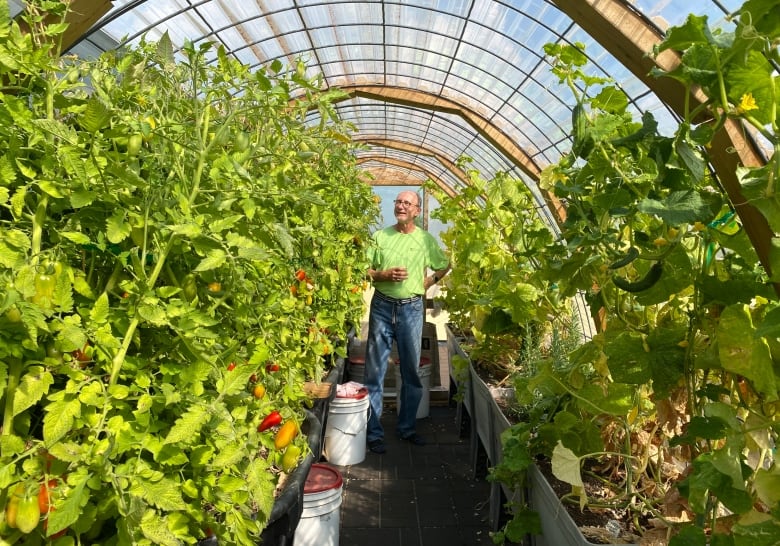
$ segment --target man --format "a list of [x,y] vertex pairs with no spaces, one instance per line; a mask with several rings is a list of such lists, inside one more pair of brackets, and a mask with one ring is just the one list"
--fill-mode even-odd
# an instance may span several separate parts
[[[382,413],[383,385],[393,341],[397,343],[402,383],[400,397],[401,405],[396,431],[399,437],[416,445],[425,445],[425,440],[416,433],[416,414],[423,395],[423,387],[418,375],[425,310],[422,296],[429,287],[437,283],[450,269],[449,260],[432,235],[414,224],[415,219],[420,213],[420,198],[414,191],[401,191],[394,201],[395,225],[376,231],[372,236],[374,244],[369,249],[370,268],[367,273],[375,289],[370,306],[364,381],[369,393],[370,409],[366,438],[370,451],[381,454],[385,452],[384,431],[380,421]],[[427,268],[433,269],[433,274],[426,276]]]

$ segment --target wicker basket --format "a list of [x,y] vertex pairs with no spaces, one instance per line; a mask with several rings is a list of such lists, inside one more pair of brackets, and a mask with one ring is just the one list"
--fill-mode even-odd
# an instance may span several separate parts
[[304,384],[304,390],[309,397],[314,398],[329,398],[331,394],[333,386],[332,383],[328,382],[314,383],[316,382],[309,381]]

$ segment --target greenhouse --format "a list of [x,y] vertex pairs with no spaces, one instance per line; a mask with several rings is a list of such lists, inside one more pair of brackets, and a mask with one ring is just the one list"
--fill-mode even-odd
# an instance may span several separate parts
[[21,545],[488,545],[780,546],[780,468],[775,457],[780,411],[780,206],[775,189],[780,179],[780,5],[777,0],[10,0],[0,3],[0,151],[0,508],[0,543]]

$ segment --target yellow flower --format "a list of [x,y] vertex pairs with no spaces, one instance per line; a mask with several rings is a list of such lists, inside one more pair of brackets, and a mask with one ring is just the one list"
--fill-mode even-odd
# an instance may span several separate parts
[[740,101],[737,107],[737,113],[741,114],[751,110],[759,109],[754,98],[751,93],[746,93],[741,96]]
[[669,244],[669,240],[663,237],[657,237],[653,242],[654,246],[659,247],[667,246]]

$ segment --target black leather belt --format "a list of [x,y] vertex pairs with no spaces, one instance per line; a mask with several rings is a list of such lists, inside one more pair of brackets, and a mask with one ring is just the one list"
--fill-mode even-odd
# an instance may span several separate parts
[[374,295],[380,299],[395,304],[402,305],[414,302],[419,300],[423,297],[420,295],[415,295],[411,297],[407,298],[400,299],[391,297],[386,295],[382,293],[377,290],[376,289]]

